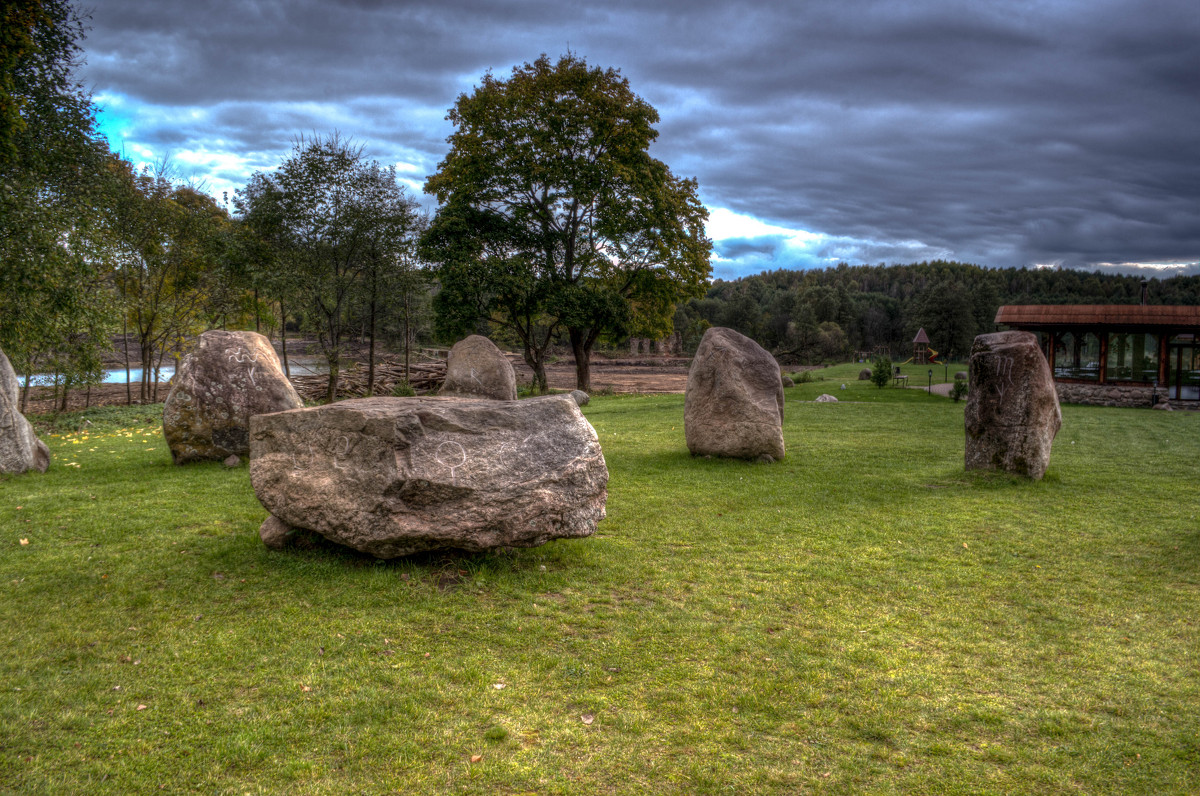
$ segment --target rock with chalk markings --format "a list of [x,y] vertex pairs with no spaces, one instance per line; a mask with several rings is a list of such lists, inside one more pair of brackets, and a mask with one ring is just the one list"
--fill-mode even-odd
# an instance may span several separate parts
[[257,497],[272,515],[262,537],[269,544],[284,537],[284,527],[310,530],[338,543],[383,559],[443,548],[479,551],[504,547],[533,547],[554,539],[590,536],[605,513],[608,473],[597,435],[568,394],[507,402],[446,397],[366,398],[254,417],[251,422],[250,478]]

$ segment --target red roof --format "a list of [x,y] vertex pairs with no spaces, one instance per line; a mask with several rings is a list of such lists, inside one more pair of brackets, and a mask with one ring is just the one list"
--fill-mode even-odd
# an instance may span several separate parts
[[914,337],[913,343],[921,343],[928,344],[930,340],[922,326],[919,330],[915,338]]
[[1037,327],[1054,326],[1127,326],[1200,328],[1200,306],[1160,305],[1007,305],[999,308],[994,323],[1017,327],[1033,326]]

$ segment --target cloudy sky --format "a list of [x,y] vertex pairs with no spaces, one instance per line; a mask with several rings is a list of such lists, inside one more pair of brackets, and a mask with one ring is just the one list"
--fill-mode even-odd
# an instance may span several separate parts
[[111,146],[136,163],[169,155],[176,167],[217,195],[243,186],[249,174],[278,166],[298,135],[339,131],[364,145],[370,157],[395,166],[417,195],[447,150],[445,111],[489,69],[499,76],[544,52],[555,58],[569,49],[594,65],[616,67],[662,117],[653,153],[681,176],[696,177],[710,214],[715,276],[730,278],[776,268],[952,259],[996,267],[1047,266],[1200,274],[1200,13],[1195,0],[810,0],[795,2],[683,0],[601,0],[587,4],[544,0],[95,0],[81,78],[94,93]]

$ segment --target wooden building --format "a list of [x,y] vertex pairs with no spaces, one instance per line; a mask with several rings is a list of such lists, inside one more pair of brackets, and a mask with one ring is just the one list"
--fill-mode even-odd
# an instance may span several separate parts
[[1068,402],[1123,406],[1148,406],[1164,398],[1179,408],[1200,408],[1200,306],[1156,306],[1144,305],[1008,305],[999,308],[995,320],[998,325],[1036,333],[1055,379],[1060,399]]

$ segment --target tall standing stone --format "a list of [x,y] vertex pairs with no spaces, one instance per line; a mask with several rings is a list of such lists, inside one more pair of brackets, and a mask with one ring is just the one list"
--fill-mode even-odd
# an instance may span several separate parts
[[752,340],[729,328],[713,327],[705,332],[689,370],[685,401],[685,436],[688,448],[693,454],[755,459],[766,456],[779,460],[785,454],[782,427],[784,396],[779,366],[771,355]]
[[0,350],[0,473],[21,473],[32,469],[43,473],[48,469],[50,460],[49,449],[37,436],[32,426],[19,410],[19,384],[14,370],[6,355]]
[[1061,412],[1052,374],[1033,333],[1021,331],[1007,331],[981,335],[975,338],[969,364],[969,381],[971,385],[965,413],[965,465],[967,470],[996,469],[1036,479],[1042,478],[1048,466],[1053,441],[1061,426]]
[[443,396],[473,398],[489,398],[499,400],[516,400],[517,396],[515,370],[503,352],[488,338],[478,335],[472,335],[457,342],[448,354],[446,379],[439,393]]
[[249,429],[251,416],[302,407],[304,403],[282,371],[278,357],[265,336],[252,332],[207,331],[200,336],[197,349],[185,357],[175,377],[164,408],[164,433],[176,465],[203,460],[223,461],[232,455],[244,457],[249,454]]

